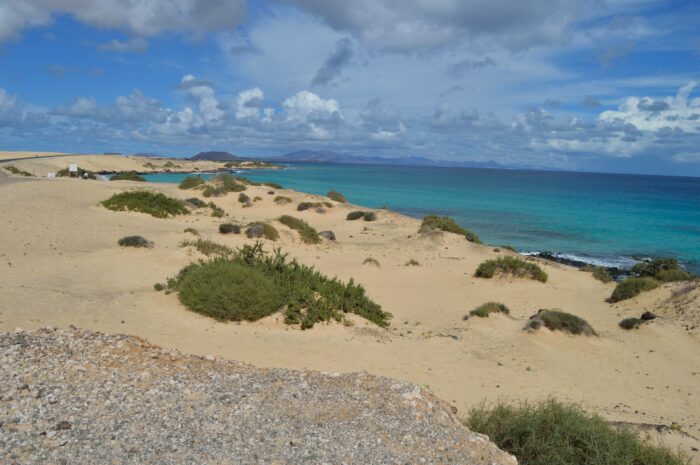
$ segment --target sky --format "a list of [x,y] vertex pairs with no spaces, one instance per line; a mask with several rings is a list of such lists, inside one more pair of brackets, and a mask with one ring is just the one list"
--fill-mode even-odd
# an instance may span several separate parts
[[443,160],[496,161],[505,165],[549,169],[700,176],[700,1],[637,0],[273,0],[0,0],[0,150],[40,150],[85,153],[118,152],[189,156],[203,150],[224,150],[242,156],[267,157],[304,149],[393,158],[419,156]]

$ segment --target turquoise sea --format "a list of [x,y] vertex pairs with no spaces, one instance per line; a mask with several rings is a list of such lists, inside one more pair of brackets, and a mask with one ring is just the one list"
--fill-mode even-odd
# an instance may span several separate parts
[[[275,182],[297,190],[323,195],[332,189],[342,192],[353,203],[377,208],[384,206],[396,211],[419,218],[428,214],[448,215],[478,234],[484,242],[496,245],[509,244],[524,252],[551,251],[566,257],[603,265],[625,267],[633,264],[635,258],[657,256],[676,256],[692,271],[700,274],[700,178],[487,169],[325,164],[294,164],[283,170],[263,170],[247,171],[243,174],[253,180]],[[147,180],[159,182],[179,182],[185,175],[159,174],[146,176]]]

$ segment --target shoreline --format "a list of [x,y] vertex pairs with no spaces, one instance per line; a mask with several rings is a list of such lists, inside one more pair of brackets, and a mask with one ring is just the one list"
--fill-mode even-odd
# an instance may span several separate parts
[[[0,212],[6,220],[8,235],[0,244],[0,263],[6,276],[0,284],[0,329],[75,326],[91,330],[140,336],[158,345],[197,355],[211,354],[259,366],[338,372],[365,371],[426,386],[462,413],[482,401],[510,400],[539,400],[549,396],[580,403],[611,421],[669,425],[657,438],[686,451],[700,445],[697,376],[698,330],[684,327],[686,315],[673,313],[680,304],[690,313],[695,303],[683,304],[675,294],[682,288],[669,284],[617,305],[605,302],[615,285],[602,283],[575,268],[534,258],[550,276],[546,283],[514,278],[480,279],[473,274],[482,261],[513,254],[505,249],[494,253],[494,246],[478,245],[452,233],[418,234],[420,220],[376,208],[377,221],[346,221],[347,214],[364,207],[334,202],[324,213],[296,210],[297,203],[328,201],[326,197],[285,189],[250,185],[245,193],[260,200],[245,208],[234,194],[204,199],[199,191],[181,190],[174,183],[98,182],[64,179],[0,183]],[[278,241],[264,241],[267,250],[277,247],[327,276],[360,283],[372,299],[394,315],[388,331],[354,318],[352,324],[324,323],[305,331],[285,325],[279,315],[250,323],[223,323],[187,310],[175,296],[153,291],[153,285],[175,275],[184,265],[204,257],[192,248],[180,247],[182,241],[196,238],[183,230],[194,227],[202,238],[234,248],[255,242],[242,235],[219,234],[217,225],[227,222],[269,221],[281,232]],[[202,211],[163,220],[140,213],[108,211],[98,203],[114,194],[135,189],[159,192],[182,200],[195,196],[220,207],[229,215],[219,220]],[[539,308],[560,308],[584,318],[598,331],[599,337],[571,336],[553,331],[525,332],[522,327]],[[312,245],[302,243],[297,233],[276,221],[282,214],[301,218],[318,230],[332,230],[338,240]],[[510,315],[462,319],[474,307],[489,301],[501,301],[511,309]],[[619,329],[618,321],[652,309],[660,316],[652,323],[632,332]],[[155,242],[154,249],[119,248],[116,240],[135,233]],[[273,199],[278,195],[291,198],[292,203],[278,206]],[[362,264],[367,257],[374,258],[380,265]],[[670,427],[674,421],[689,438]]]

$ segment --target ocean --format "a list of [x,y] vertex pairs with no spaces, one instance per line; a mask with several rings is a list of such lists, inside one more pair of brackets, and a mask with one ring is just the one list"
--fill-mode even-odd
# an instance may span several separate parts
[[[448,215],[465,227],[477,233],[486,244],[509,245],[524,253],[548,251],[563,257],[604,266],[628,267],[641,257],[676,256],[691,272],[700,273],[700,178],[494,169],[325,164],[294,164],[283,170],[253,170],[242,173],[252,180],[274,182],[293,189],[322,195],[331,190],[340,191],[353,203],[375,208],[383,207],[418,218],[429,214]],[[187,175],[175,174],[145,175],[150,182],[179,182]]]

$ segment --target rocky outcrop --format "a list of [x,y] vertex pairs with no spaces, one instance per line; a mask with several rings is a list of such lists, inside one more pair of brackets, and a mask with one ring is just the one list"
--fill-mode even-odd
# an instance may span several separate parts
[[212,356],[196,357],[153,346],[140,338],[96,333],[77,329],[57,330],[49,328],[36,331],[0,333],[0,463],[79,463],[83,464],[126,463],[172,464],[197,463],[339,463],[384,464],[403,463],[516,464],[515,458],[499,450],[484,436],[470,432],[461,425],[448,406],[417,385],[363,374],[327,374],[276,369],[259,369],[236,362],[220,360]]

